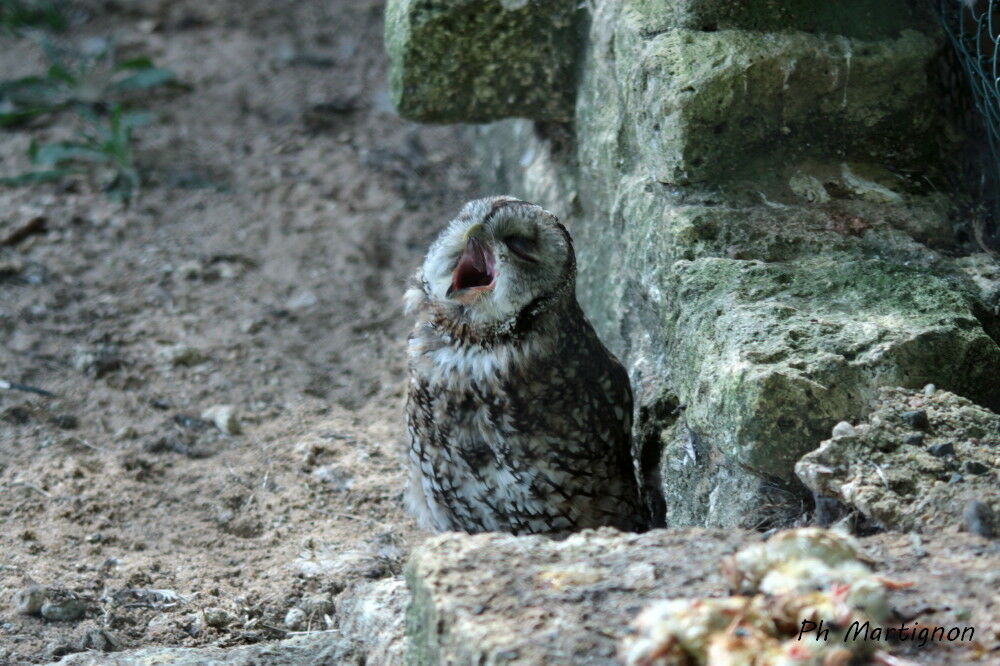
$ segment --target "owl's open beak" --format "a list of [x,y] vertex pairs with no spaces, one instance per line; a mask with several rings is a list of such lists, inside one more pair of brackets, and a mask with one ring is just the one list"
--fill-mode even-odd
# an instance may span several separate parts
[[494,286],[496,274],[493,253],[487,244],[477,235],[469,235],[466,246],[452,273],[452,283],[447,292],[447,296],[464,303],[470,303],[483,292],[491,290]]

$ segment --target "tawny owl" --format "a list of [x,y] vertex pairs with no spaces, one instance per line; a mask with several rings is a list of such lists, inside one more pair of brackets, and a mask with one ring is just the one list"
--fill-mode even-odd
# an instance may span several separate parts
[[644,522],[630,450],[632,395],[625,369],[603,345],[577,303],[575,292],[575,256],[570,235],[554,216],[540,207],[509,197],[492,197],[469,202],[432,245],[405,298],[407,310],[418,318],[409,340],[409,383],[407,417],[410,440],[408,505],[425,527],[441,530],[563,534],[588,527],[611,526],[628,531],[642,529]]

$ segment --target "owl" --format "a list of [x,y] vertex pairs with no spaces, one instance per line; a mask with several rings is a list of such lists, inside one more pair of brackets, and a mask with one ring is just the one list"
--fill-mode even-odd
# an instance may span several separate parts
[[646,525],[630,448],[632,395],[626,371],[599,339],[575,299],[575,255],[570,234],[554,215],[535,205],[504,195],[470,201],[432,244],[405,297],[406,311],[417,318],[408,342],[409,381],[407,403],[409,486],[406,503],[424,527],[444,531],[536,533],[558,536],[586,528],[609,526],[633,532]]

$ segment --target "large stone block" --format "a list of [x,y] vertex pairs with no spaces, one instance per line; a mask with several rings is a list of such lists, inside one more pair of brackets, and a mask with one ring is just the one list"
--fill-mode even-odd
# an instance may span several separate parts
[[391,96],[401,116],[425,122],[482,122],[517,116],[541,120],[571,120],[575,93],[575,65],[578,48],[578,3],[574,0],[539,1],[533,0],[389,0],[386,9],[385,39],[390,62],[389,81]]
[[963,527],[984,536],[1000,536],[1000,416],[946,391],[905,391],[901,389],[884,389],[879,396],[878,408],[851,428],[840,427],[836,434],[800,460],[795,467],[797,475],[817,496],[833,499],[858,512],[879,527],[891,530],[929,532]]
[[682,28],[706,31],[737,29],[757,31],[770,31],[791,29],[819,33],[838,34],[865,39],[896,36],[900,30],[909,27],[926,26],[930,21],[929,12],[923,11],[904,0],[840,0],[834,3],[823,0],[743,0],[736,2],[729,0],[625,0],[625,8],[641,21],[646,35],[674,28]]
[[[416,666],[444,664],[569,664],[610,666],[621,663],[617,656],[622,641],[636,615],[652,602],[663,599],[725,596],[727,586],[720,571],[725,556],[760,539],[758,534],[736,531],[684,530],[657,530],[641,535],[617,533],[613,530],[584,531],[561,542],[533,536],[445,534],[430,539],[413,553],[405,571],[412,598],[407,618],[407,663]],[[917,582],[912,588],[891,592],[890,605],[906,610],[910,622],[973,625],[985,651],[998,642],[988,627],[996,626],[995,589],[1000,558],[978,537],[959,533],[951,539],[921,545],[915,558],[914,543],[907,535],[882,535],[861,540],[864,550],[877,554],[877,572],[890,578]],[[953,664],[957,656],[949,644],[911,645],[891,646],[926,664]],[[960,623],[947,609],[954,608],[958,598],[965,617]]]
[[708,32],[674,29],[647,39],[636,38],[637,27],[623,20],[619,35],[632,46],[618,51],[617,68],[625,102],[625,125],[633,128],[641,169],[663,183],[705,182],[741,172],[756,155],[772,155],[775,163],[797,160],[807,156],[835,156],[844,159],[912,164],[923,161],[937,144],[929,139],[938,110],[927,72],[938,48],[935,41],[916,31],[905,31],[898,37],[869,42],[841,36],[822,36],[798,32],[764,33],[732,30]]
[[408,663],[415,666],[443,664],[615,664],[618,639],[641,606],[655,599],[673,596],[722,595],[726,589],[720,571],[721,558],[735,550],[745,535],[738,532],[687,531],[676,533],[660,531],[643,535],[627,535],[608,529],[586,531],[559,542],[543,537],[516,537],[494,534],[472,536],[452,534],[432,538],[412,555],[405,574],[413,598],[407,615]]
[[794,462],[827,436],[835,422],[860,418],[883,385],[919,387],[932,381],[981,400],[998,399],[994,379],[1000,366],[1000,348],[984,331],[965,296],[944,279],[883,260],[833,257],[802,260],[781,264],[714,258],[680,262],[664,291],[671,295],[664,328],[666,369],[679,404],[683,405],[683,432],[668,432],[659,468],[669,524],[752,525],[765,521],[780,497],[773,491],[789,490]]

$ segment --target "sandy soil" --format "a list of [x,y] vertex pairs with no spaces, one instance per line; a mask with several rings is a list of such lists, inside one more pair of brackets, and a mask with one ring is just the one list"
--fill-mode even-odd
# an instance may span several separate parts
[[[148,182],[130,209],[110,202],[85,181],[0,191],[0,379],[44,387],[54,398],[0,390],[0,664],[41,663],[84,649],[246,644],[288,636],[287,612],[304,608],[297,631],[334,627],[333,599],[352,582],[396,575],[412,545],[425,538],[402,511],[403,344],[408,326],[399,306],[402,289],[428,242],[464,201],[478,195],[462,130],[404,123],[389,108],[381,40],[381,3],[374,0],[139,1],[126,3],[90,2],[103,8],[66,35],[71,42],[112,35],[125,53],[145,53],[176,72],[191,89],[156,93],[146,103],[159,119],[139,132],[138,157]],[[954,558],[970,574],[959,578],[945,566],[920,577],[920,593],[901,593],[911,616],[992,623],[987,593],[996,578],[983,557],[993,546],[964,544]],[[17,613],[18,594],[34,584],[73,592],[86,602],[83,620],[58,622]],[[26,147],[67,135],[64,122],[0,134],[0,176],[27,170]],[[0,71],[5,78],[41,71],[45,64],[40,50],[27,41],[0,36]],[[909,538],[890,535],[867,542],[895,562],[891,574],[912,578],[922,562]],[[215,405],[233,405],[242,432],[226,435],[201,415]],[[10,245],[1,244],[14,229],[41,228]]]
[[[0,379],[45,387],[55,398],[0,391],[0,663],[39,663],[110,638],[121,648],[150,645],[232,645],[282,637],[286,612],[296,604],[309,610],[303,629],[325,628],[333,597],[351,580],[395,574],[417,533],[401,509],[401,467],[404,322],[399,305],[403,284],[435,232],[474,191],[461,130],[410,125],[393,115],[386,95],[380,2],[351,0],[226,2],[140,2],[106,7],[64,36],[70,41],[111,35],[126,53],[146,53],[176,72],[191,90],[156,93],[146,103],[159,119],[140,132],[137,153],[148,182],[129,209],[109,202],[86,182],[0,190],[0,235],[42,217],[45,231],[0,248]],[[49,622],[15,612],[16,593],[34,583],[81,594],[90,608],[81,622]],[[66,134],[63,122],[1,134],[0,175],[26,170],[25,147]],[[45,61],[30,41],[0,36],[0,71],[7,77],[40,71]],[[242,434],[226,434],[200,418],[204,410],[221,403],[235,406]],[[183,601],[149,591],[173,590]]]

